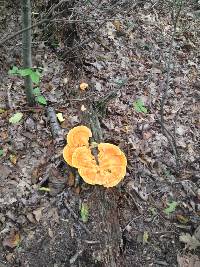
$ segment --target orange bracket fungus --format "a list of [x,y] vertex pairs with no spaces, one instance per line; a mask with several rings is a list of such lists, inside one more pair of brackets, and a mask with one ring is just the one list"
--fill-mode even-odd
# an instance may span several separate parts
[[67,144],[64,148],[63,152],[63,156],[65,160],[70,166],[74,167],[72,163],[72,156],[74,152],[78,147],[82,147],[84,146],[89,147],[89,138],[92,137],[92,133],[90,129],[85,126],[77,126],[70,130],[67,136]]
[[92,135],[90,129],[85,126],[79,126],[74,128],[68,133],[67,138],[68,143],[65,147],[63,151],[63,155],[66,162],[71,166],[77,168],[80,175],[86,183],[94,185],[102,185],[105,187],[112,187],[117,185],[124,177],[126,173],[126,169],[127,161],[125,154],[116,146],[112,144],[106,143],[102,143],[98,144],[98,156],[96,161],[94,154],[93,156],[91,149],[89,145],[89,139]]

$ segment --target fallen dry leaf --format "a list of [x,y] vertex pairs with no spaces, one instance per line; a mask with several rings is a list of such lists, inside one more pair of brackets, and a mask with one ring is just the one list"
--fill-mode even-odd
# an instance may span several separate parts
[[86,83],[81,83],[80,86],[80,90],[84,91],[88,88],[88,84]]
[[19,245],[19,244],[21,240],[19,233],[16,233],[14,232],[12,233],[7,237],[3,240],[3,246],[6,247],[14,248]]
[[81,111],[83,112],[87,110],[84,105],[81,105]]
[[53,238],[54,235],[52,229],[50,228],[48,228],[48,233],[51,238]]
[[200,242],[194,235],[192,236],[188,233],[184,234],[181,234],[179,238],[180,241],[186,244],[186,246],[189,250],[193,250],[200,246]]
[[113,23],[113,24],[118,32],[119,31],[121,30],[121,24],[119,20],[115,19]]
[[15,166],[17,162],[17,156],[13,154],[12,153],[9,157],[9,158],[12,164],[13,163]]
[[178,265],[180,267],[199,267],[200,265],[200,260],[197,255],[177,255],[177,259]]
[[42,216],[42,210],[45,208],[43,207],[41,208],[39,208],[33,211],[33,213],[37,222],[39,222]]
[[70,171],[67,181],[68,186],[72,187],[73,186],[74,186],[75,181],[75,177],[73,173],[71,172]]
[[4,180],[8,177],[11,172],[10,167],[9,169],[6,165],[0,164],[0,167],[1,179]]

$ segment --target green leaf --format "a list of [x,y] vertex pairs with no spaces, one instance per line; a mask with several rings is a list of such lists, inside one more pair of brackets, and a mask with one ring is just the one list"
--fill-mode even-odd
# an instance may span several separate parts
[[38,189],[39,191],[50,192],[50,188],[44,187],[41,187]]
[[19,70],[18,67],[14,66],[13,65],[12,70],[11,68],[8,72],[9,75],[17,75]]
[[168,215],[176,210],[176,208],[178,204],[178,202],[174,201],[170,202],[172,203],[167,203],[168,207],[169,208],[164,209],[164,212]]
[[147,231],[144,231],[143,236],[143,244],[146,244],[148,241],[149,235]]
[[4,152],[3,149],[0,149],[0,157],[3,156]]
[[24,69],[20,69],[18,72],[20,76],[24,77],[32,74],[32,72],[33,72],[31,68],[26,68]]
[[133,104],[135,108],[135,109],[137,112],[141,112],[146,114],[148,111],[146,107],[145,108],[143,101],[141,99],[137,99],[139,100],[136,100]]
[[81,208],[81,218],[84,223],[87,223],[89,215],[89,211],[88,206],[86,203],[82,203]]
[[47,102],[45,97],[41,95],[40,95],[36,97],[36,101],[40,104],[45,105],[47,105]]
[[24,113],[19,112],[17,113],[15,113],[9,120],[10,123],[15,124],[19,122],[20,122],[21,118],[22,120],[23,114]]
[[127,82],[128,79],[118,79],[120,80],[115,80],[114,83],[118,85],[120,87],[124,86]]
[[36,70],[37,71],[32,71],[30,75],[32,82],[38,84],[40,80],[40,73]]
[[155,208],[154,207],[150,207],[148,210],[151,212],[152,216],[158,215],[157,214],[157,212]]
[[33,93],[36,97],[37,96],[41,95],[41,92],[39,87],[37,87],[33,89]]

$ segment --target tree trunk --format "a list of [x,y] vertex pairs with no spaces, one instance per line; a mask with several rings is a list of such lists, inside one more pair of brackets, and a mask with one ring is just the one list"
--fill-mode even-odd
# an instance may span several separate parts
[[[100,262],[102,267],[124,267],[123,258],[121,254],[120,256],[120,251],[122,243],[122,234],[119,221],[117,200],[118,196],[117,190],[115,188],[111,188],[107,189],[101,186],[93,186],[93,191],[90,196],[88,202],[89,206],[93,219],[96,223],[91,231],[94,235],[94,239],[99,240],[100,244],[95,244],[94,248],[90,247],[91,254],[91,258],[96,258]],[[83,117],[82,120],[84,125],[88,125],[92,131],[93,135],[93,140],[98,143],[103,142],[103,136],[98,116],[100,114],[104,111],[109,100],[117,96],[112,92],[97,102],[97,106],[88,99],[84,104],[88,110],[83,113]],[[83,263],[82,266],[86,266]]]
[[[22,37],[22,45],[23,63],[23,67],[26,68],[32,68],[32,63],[31,44],[31,28],[30,30],[24,31]],[[22,16],[22,27],[23,29],[29,27],[31,27],[31,4],[30,0],[21,0]],[[33,84],[30,76],[25,76],[24,81],[25,91],[28,103],[31,106],[33,106],[35,102],[35,100],[33,92]]]

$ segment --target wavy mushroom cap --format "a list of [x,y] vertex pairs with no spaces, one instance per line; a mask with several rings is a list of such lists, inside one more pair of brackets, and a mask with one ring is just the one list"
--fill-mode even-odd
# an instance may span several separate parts
[[93,185],[95,184],[102,185],[106,187],[111,187],[116,185],[122,180],[126,173],[126,169],[127,161],[125,156],[123,152],[116,146],[111,144],[106,143],[102,143],[98,145],[99,150],[98,159],[98,165],[90,149],[86,147],[81,147],[76,149],[73,154],[72,159],[72,163],[74,167],[78,168],[79,173],[85,182]]
[[115,145],[114,145],[107,143],[100,143],[98,146],[98,148],[100,152],[98,156],[99,165],[102,167],[107,168],[110,166],[126,166],[127,164],[127,160],[125,155],[120,149],[120,148]]
[[104,186],[107,187],[112,187],[118,184],[124,177],[126,173],[127,160],[125,155],[120,149],[120,148],[115,145],[107,143],[101,143],[97,146],[100,152],[98,157],[99,163],[99,165],[101,169],[104,174]]
[[78,168],[87,167],[85,168],[94,167],[96,165],[96,161],[94,156],[92,154],[91,150],[85,146],[84,147],[80,147],[75,150],[72,156],[72,163],[74,167],[80,169]]
[[105,176],[101,175],[100,169],[98,165],[92,167],[82,167],[79,169],[78,170],[80,175],[86,183],[93,185],[103,185],[104,183],[104,177]]
[[105,154],[114,155],[121,155],[122,152],[118,146],[108,143],[101,143],[98,145],[98,149],[100,153],[100,154],[105,155]]
[[85,146],[89,146],[89,138],[92,137],[92,133],[90,129],[88,127],[84,126],[77,126],[70,130],[67,136],[67,142],[70,147],[76,147]]
[[72,156],[74,152],[77,148],[73,147],[71,147],[68,145],[66,145],[63,150],[63,157],[66,162],[71,166],[74,167],[72,163]]

